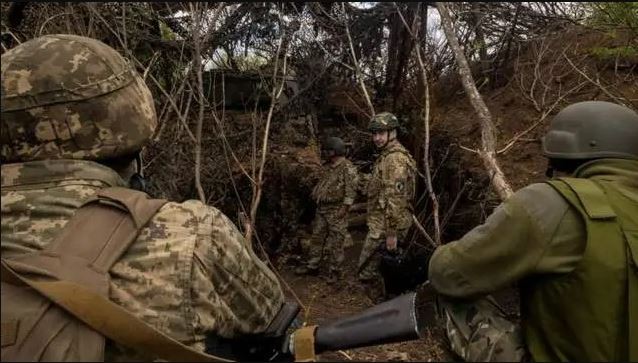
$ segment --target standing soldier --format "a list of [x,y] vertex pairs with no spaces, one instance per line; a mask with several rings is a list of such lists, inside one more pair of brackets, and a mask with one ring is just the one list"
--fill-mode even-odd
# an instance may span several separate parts
[[366,291],[374,301],[384,295],[383,287],[379,272],[382,250],[392,251],[396,250],[398,241],[404,239],[412,222],[412,202],[415,192],[415,162],[410,154],[400,143],[397,139],[398,120],[392,113],[384,112],[374,116],[371,120],[368,128],[372,135],[374,145],[382,151],[374,165],[367,189],[367,224],[369,230],[360,255],[358,267],[358,278],[364,285],[368,285]]
[[344,243],[349,237],[347,217],[349,209],[356,197],[357,171],[350,160],[345,157],[345,145],[342,139],[335,137],[331,137],[326,140],[325,150],[328,163],[323,172],[323,176],[313,190],[312,195],[318,206],[316,216],[313,222],[313,234],[310,246],[310,257],[307,264],[295,270],[299,274],[317,273],[323,256],[327,256],[329,267],[329,281],[334,282],[341,277],[344,254]]

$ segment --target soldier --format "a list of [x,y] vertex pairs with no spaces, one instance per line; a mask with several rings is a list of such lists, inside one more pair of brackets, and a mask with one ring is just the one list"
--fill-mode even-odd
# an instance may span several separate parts
[[310,243],[309,259],[306,265],[302,266],[295,271],[299,274],[317,274],[322,259],[328,264],[329,272],[329,277],[328,281],[332,283],[341,278],[344,255],[344,244],[349,237],[347,216],[350,207],[354,202],[356,196],[357,170],[345,156],[346,149],[343,140],[337,137],[331,137],[326,140],[324,148],[328,162],[323,171],[323,176],[313,189],[312,196],[317,204],[317,210],[313,225],[313,233]]
[[[473,229],[460,239],[437,248],[429,261],[429,277],[432,288],[440,294],[447,322],[447,331],[453,350],[466,361],[519,361],[526,358],[535,361],[638,361],[638,114],[626,107],[603,101],[586,101],[567,106],[555,116],[543,141],[543,153],[549,160],[548,177],[556,172],[559,177],[522,188],[501,204],[483,224]],[[509,322],[488,294],[518,282],[521,289],[521,326]]]
[[[139,180],[139,152],[152,136],[158,122],[151,92],[131,65],[116,51],[100,41],[74,35],[47,35],[23,43],[2,55],[1,185],[3,294],[5,290],[5,266],[17,266],[16,261],[49,247],[79,207],[102,191],[111,187],[128,188],[132,180]],[[259,259],[233,223],[217,209],[194,200],[181,203],[167,202],[153,214],[129,247],[110,269],[110,280],[106,294],[110,300],[146,323],[198,352],[204,352],[206,335],[212,334],[228,338],[265,331],[281,307],[284,297],[276,276]],[[45,354],[46,342],[40,341],[30,347],[36,355],[33,359],[78,360],[89,350],[96,349],[96,354],[104,356],[104,347],[82,345],[77,349],[48,349]],[[15,326],[9,318],[15,312],[6,307],[3,296],[2,326],[3,360],[7,351],[26,334],[28,319]],[[108,341],[105,360],[144,360],[153,358]],[[9,302],[19,296],[7,296]]]
[[382,250],[395,251],[399,240],[403,240],[412,222],[412,202],[415,192],[415,162],[410,154],[397,139],[398,120],[392,113],[384,112],[373,116],[367,129],[373,133],[372,138],[375,145],[381,152],[374,165],[367,185],[367,225],[369,230],[360,255],[358,266],[358,278],[364,285],[368,285],[365,290],[374,301],[380,298],[384,293],[379,273],[379,268]]

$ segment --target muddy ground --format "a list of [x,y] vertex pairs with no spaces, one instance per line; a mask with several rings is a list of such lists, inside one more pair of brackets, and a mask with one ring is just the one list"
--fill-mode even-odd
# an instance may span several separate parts
[[[294,273],[294,262],[290,261],[279,268],[279,273],[307,308],[303,317],[307,324],[320,324],[341,317],[361,311],[373,305],[369,298],[365,295],[356,279],[356,264],[365,234],[365,230],[352,231],[354,246],[346,249],[345,260],[344,279],[331,285],[321,276],[299,276]],[[380,346],[324,353],[317,358],[321,361],[451,361],[453,357],[446,348],[442,335],[442,329],[435,327],[426,330],[423,338],[417,341],[384,345]],[[286,293],[291,296],[290,291]]]
[[[356,280],[356,266],[362,243],[366,232],[365,228],[358,228],[350,231],[355,245],[345,250],[345,260],[344,279],[330,285],[323,276],[299,276],[294,273],[294,268],[297,263],[295,256],[274,263],[278,265],[278,272],[288,285],[285,289],[288,296],[292,298],[291,288],[307,309],[302,311],[303,319],[307,325],[327,323],[334,319],[359,312],[373,305],[372,301],[368,298]],[[432,321],[432,326],[425,329],[421,340],[334,352],[327,352],[319,355],[318,361],[461,361],[450,351],[444,336],[443,327]],[[495,296],[505,310],[513,319],[517,319],[518,307],[518,295],[514,289],[498,292]]]

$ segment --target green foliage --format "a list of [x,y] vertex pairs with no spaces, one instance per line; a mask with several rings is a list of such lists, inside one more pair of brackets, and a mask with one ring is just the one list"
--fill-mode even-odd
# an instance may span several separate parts
[[249,54],[246,56],[236,56],[235,59],[239,69],[242,71],[258,70],[269,62],[265,58],[254,54]]
[[232,61],[229,57],[228,54],[224,52],[220,52],[219,54],[222,65],[221,67],[235,70],[240,71],[259,71],[263,67],[268,64],[268,60],[265,58],[254,53],[243,54],[239,54],[232,57]]
[[638,57],[638,47],[632,46],[624,46],[620,47],[616,47],[612,48],[604,47],[595,47],[591,49],[590,53],[597,58],[601,60],[628,59],[629,58]]
[[591,11],[591,15],[589,20],[592,25],[605,28],[624,28],[628,29],[634,33],[638,34],[638,2],[593,2],[588,4]]
[[[617,43],[628,34],[630,40],[629,44],[617,44],[613,46],[601,46],[590,48],[590,54],[596,58],[602,61],[635,59],[638,55],[638,43],[635,42],[638,37],[638,2],[601,2],[599,3],[588,3],[587,5],[590,11],[589,24],[604,31],[611,39],[617,39],[612,43]],[[624,37],[620,35],[624,33]]]
[[161,33],[161,39],[166,40],[176,40],[176,35],[163,21],[159,20],[159,26]]

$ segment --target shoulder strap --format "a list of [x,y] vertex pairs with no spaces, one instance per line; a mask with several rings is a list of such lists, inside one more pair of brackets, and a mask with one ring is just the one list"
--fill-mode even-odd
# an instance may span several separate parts
[[[612,208],[606,195],[602,188],[592,180],[581,178],[558,178],[547,182],[573,205],[589,218],[588,223],[600,225],[615,223],[623,234],[627,244],[627,285],[628,317],[627,321],[628,327],[628,353],[629,361],[636,361],[638,357],[638,345],[633,343],[638,335],[638,261],[638,232],[624,230],[615,212]],[[602,235],[595,239],[604,241],[606,236]]]
[[174,361],[211,362],[228,362],[228,360],[197,351],[169,337],[141,320],[110,300],[79,284],[65,281],[37,281],[26,278],[15,272],[3,258],[1,272],[3,281],[9,281],[14,284],[18,281],[36,290],[92,328],[117,343],[162,359]]
[[138,233],[167,201],[159,199],[149,199],[147,194],[126,188],[113,187],[100,190],[95,197],[86,202],[74,215],[61,232],[59,236],[42,251],[46,254],[63,255],[72,255],[88,261],[92,267],[101,272],[107,272],[137,237]]
[[[90,266],[98,272],[106,273],[136,238],[140,230],[166,201],[149,199],[147,194],[123,188],[108,188],[102,190],[79,209],[54,241],[34,257],[38,259],[36,264],[24,263],[35,260],[1,260],[1,281],[16,285],[29,286],[98,332],[117,343],[162,359],[173,361],[187,361],[210,362],[227,360],[197,351],[169,337],[109,300],[101,288],[86,287],[86,280],[81,276],[73,276],[73,268],[60,263],[53,262],[49,257],[60,256],[71,256],[88,262]],[[30,278],[38,275],[45,278]]]
[[581,205],[589,217],[593,220],[615,218],[616,214],[610,205],[607,197],[602,189],[594,182],[590,180],[582,178],[560,178],[557,180],[548,181],[549,184],[553,186],[564,195],[561,189],[561,182],[567,185],[572,192],[576,195]]
[[426,179],[425,175],[424,175],[419,171],[415,161],[408,151],[403,148],[398,148],[400,149],[394,149],[390,151],[385,154],[382,154],[378,162],[381,162],[381,160],[392,154],[399,153],[405,155],[408,159],[409,160],[408,164],[409,168],[424,179]]

